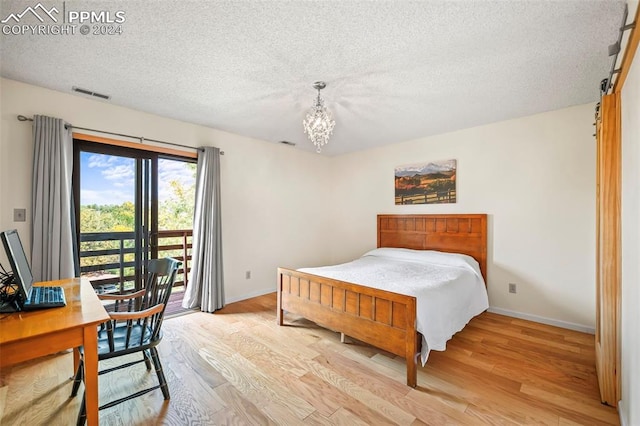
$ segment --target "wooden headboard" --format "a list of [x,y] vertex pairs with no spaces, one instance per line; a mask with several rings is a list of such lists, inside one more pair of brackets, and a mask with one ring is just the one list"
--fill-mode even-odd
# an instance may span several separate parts
[[477,260],[486,284],[487,280],[487,214],[416,214],[414,215],[378,215],[377,220],[377,246],[415,249],[422,250],[437,250],[447,252],[463,253],[471,256]]

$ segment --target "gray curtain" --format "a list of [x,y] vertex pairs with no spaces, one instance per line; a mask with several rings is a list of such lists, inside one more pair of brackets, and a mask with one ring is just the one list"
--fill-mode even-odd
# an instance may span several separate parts
[[196,199],[193,229],[191,279],[184,295],[182,306],[189,309],[198,308],[205,312],[212,312],[224,306],[224,293],[222,252],[220,189],[220,149],[212,147],[206,147],[198,153],[198,161],[196,183]]
[[35,282],[75,277],[74,232],[72,225],[74,215],[72,195],[73,142],[71,128],[67,129],[63,120],[50,117],[35,115],[33,123],[33,142],[34,146],[33,165],[32,198],[31,257],[31,266]]

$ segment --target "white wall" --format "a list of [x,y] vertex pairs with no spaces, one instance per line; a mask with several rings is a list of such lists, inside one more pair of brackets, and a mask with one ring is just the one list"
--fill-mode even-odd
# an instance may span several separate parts
[[619,408],[624,425],[640,425],[640,293],[640,127],[640,59],[638,50],[622,91],[622,257],[622,395],[622,401]]
[[[58,117],[78,126],[106,130],[194,146],[217,146],[226,152],[221,158],[222,202],[223,206],[223,244],[225,287],[227,302],[241,299],[275,290],[276,266],[300,266],[314,262],[327,262],[331,259],[324,248],[329,247],[328,217],[325,213],[329,195],[326,183],[329,159],[282,145],[255,140],[201,126],[169,119],[81,97],[49,90],[6,79],[0,79],[0,229],[18,228],[28,253],[30,212],[32,147],[30,123],[16,121],[17,115],[31,116],[38,114]],[[27,223],[13,223],[13,208],[27,208]],[[252,270],[251,280],[244,279],[246,270]]]
[[[489,218],[488,285],[491,307],[498,312],[518,313],[525,317],[591,331],[595,323],[594,253],[595,249],[595,144],[593,123],[594,105],[589,104],[421,139],[342,156],[333,160],[334,225],[341,238],[333,247],[334,261],[343,261],[357,256],[376,246],[376,214],[384,213],[487,213]],[[399,165],[457,158],[457,204],[394,206],[394,167]],[[509,282],[517,284],[518,294],[508,294]]]
[[[594,323],[594,266],[595,144],[592,135],[593,105],[585,105],[332,158],[194,125],[5,79],[1,82],[0,179],[0,229],[15,227],[28,236],[28,226],[11,221],[14,207],[30,207],[31,143],[30,124],[16,121],[17,114],[58,116],[76,125],[177,142],[192,146],[213,145],[223,149],[222,174],[224,261],[227,301],[237,300],[274,290],[276,266],[312,266],[351,259],[376,245],[376,214],[385,213],[479,212],[489,214],[489,294],[492,308],[574,328],[591,329]],[[458,159],[458,203],[449,205],[394,206],[393,172],[395,165],[452,158]],[[517,295],[507,293],[508,282],[518,283]],[[252,280],[245,280],[245,270],[252,270]]]

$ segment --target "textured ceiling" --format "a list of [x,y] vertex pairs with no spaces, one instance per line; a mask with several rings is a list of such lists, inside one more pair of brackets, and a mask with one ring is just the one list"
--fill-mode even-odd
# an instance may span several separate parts
[[[336,155],[598,100],[598,83],[608,75],[611,62],[606,47],[616,41],[625,2],[612,0],[412,1],[68,1],[41,1],[43,6],[67,11],[123,11],[126,18],[120,35],[1,35],[1,74],[5,77],[65,92],[76,86],[111,95],[107,102],[273,142],[285,140],[297,143],[296,149],[314,150],[303,131],[302,121],[316,94],[311,84],[318,79],[328,82],[322,94],[336,122],[333,138],[322,154]],[[35,5],[37,1],[0,1],[1,19]],[[24,15],[20,24],[39,24],[33,16]]]

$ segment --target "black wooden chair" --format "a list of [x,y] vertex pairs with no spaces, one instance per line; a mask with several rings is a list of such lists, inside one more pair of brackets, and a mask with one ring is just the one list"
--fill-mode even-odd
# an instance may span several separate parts
[[[126,363],[100,371],[100,375],[143,362],[150,371],[152,362],[160,385],[142,390],[100,406],[100,410],[111,407],[160,388],[166,401],[170,398],[169,390],[156,347],[162,339],[161,327],[166,306],[181,262],[171,258],[149,260],[147,280],[144,289],[130,294],[104,294],[97,296],[102,300],[110,300],[115,302],[115,312],[110,312],[111,319],[98,329],[98,361],[115,358],[134,353],[142,352],[142,359]],[[71,396],[75,397],[83,380],[84,365],[82,356],[75,376]],[[83,396],[77,424],[84,425],[86,420],[86,409],[85,396]]]

